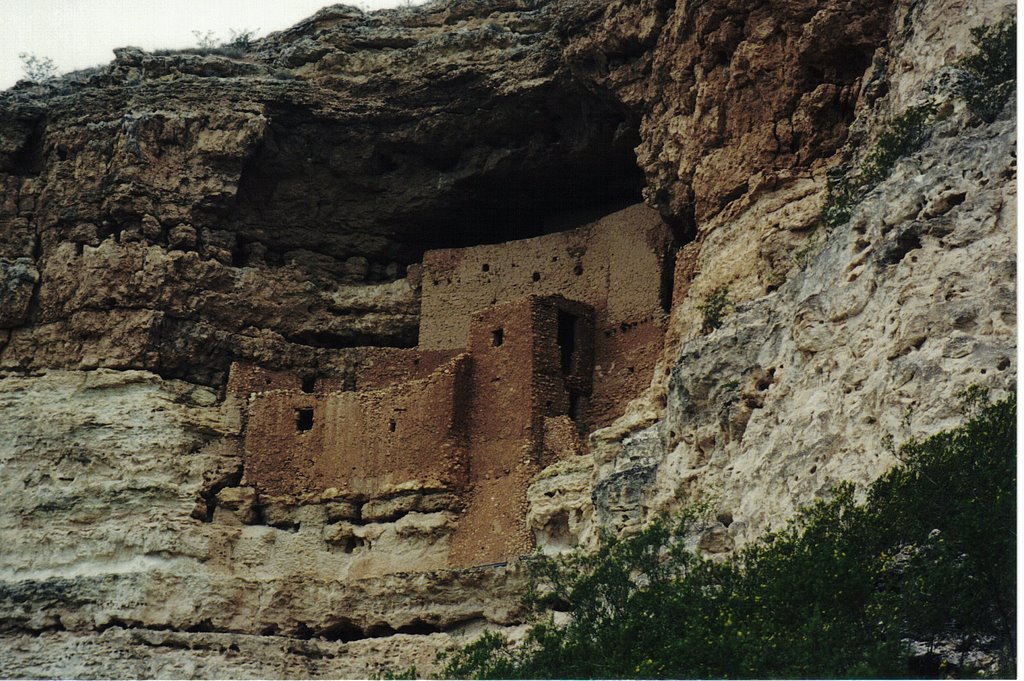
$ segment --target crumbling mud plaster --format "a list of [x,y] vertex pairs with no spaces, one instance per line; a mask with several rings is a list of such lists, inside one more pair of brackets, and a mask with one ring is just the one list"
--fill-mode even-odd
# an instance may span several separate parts
[[563,450],[580,451],[578,434],[610,421],[648,384],[663,341],[667,283],[671,286],[671,233],[654,211],[637,205],[581,229],[501,245],[427,252],[423,265],[423,305],[419,349],[361,348],[339,350],[334,375],[270,370],[238,363],[232,367],[228,391],[247,400],[245,484],[266,496],[313,497],[327,490],[358,505],[417,490],[453,494],[461,501],[449,507],[458,514],[448,558],[450,566],[467,566],[498,562],[532,551],[534,539],[526,524],[526,491],[531,479]]

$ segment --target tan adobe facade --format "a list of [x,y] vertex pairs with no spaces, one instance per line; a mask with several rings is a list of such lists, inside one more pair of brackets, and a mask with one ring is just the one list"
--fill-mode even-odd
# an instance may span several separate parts
[[588,227],[508,243],[467,248],[430,251],[424,254],[419,345],[422,349],[464,349],[471,319],[475,311],[529,295],[557,295],[591,305],[595,316],[595,366],[592,393],[583,401],[578,421],[585,431],[606,425],[620,415],[623,407],[649,385],[654,365],[662,347],[664,330],[663,315],[668,312],[672,288],[671,233],[656,211],[640,204],[607,216]]
[[247,399],[245,481],[263,495],[302,496],[329,491],[357,503],[414,490],[451,493],[459,501],[447,510],[459,515],[447,562],[456,567],[502,561],[531,551],[534,541],[526,527],[526,489],[534,475],[581,433],[611,422],[648,384],[663,340],[665,271],[671,272],[669,231],[654,211],[638,205],[584,228],[500,245],[427,252],[424,257],[420,342],[418,349],[362,348],[348,352],[349,370],[338,376],[314,376],[237,364],[232,368],[228,391]]

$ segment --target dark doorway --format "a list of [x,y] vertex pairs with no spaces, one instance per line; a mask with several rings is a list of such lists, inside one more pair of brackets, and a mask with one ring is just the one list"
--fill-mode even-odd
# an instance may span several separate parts
[[298,431],[308,431],[312,429],[313,425],[313,409],[299,408],[301,409],[296,409],[296,427]]
[[572,372],[573,366],[573,359],[576,353],[576,347],[577,317],[564,311],[559,310],[558,315],[557,341],[560,350],[561,364],[561,370],[563,374],[568,374]]

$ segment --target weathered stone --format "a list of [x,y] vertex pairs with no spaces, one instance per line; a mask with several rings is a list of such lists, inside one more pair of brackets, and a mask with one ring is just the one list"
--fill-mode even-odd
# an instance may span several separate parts
[[[435,673],[435,655],[489,627],[520,634],[525,571],[517,564],[446,570],[460,503],[451,495],[407,488],[401,497],[259,499],[247,487],[241,449],[242,397],[221,391],[232,361],[343,376],[354,359],[338,351],[351,345],[416,345],[424,250],[504,241],[577,226],[644,196],[689,240],[676,268],[666,348],[648,389],[615,424],[576,442],[562,423],[548,429],[539,476],[519,469],[529,530],[547,554],[591,545],[602,529],[637,532],[652,515],[711,498],[724,512],[698,542],[721,558],[845,480],[867,483],[893,464],[882,439],[923,436],[959,422],[957,392],[976,383],[999,393],[1013,386],[1016,368],[1014,105],[991,126],[966,119],[955,61],[971,50],[969,29],[1014,15],[1014,3],[955,0],[736,2],[453,0],[373,14],[338,5],[260,42],[243,58],[117,49],[115,63],[39,86],[23,84],[0,95],[0,486],[1,676],[370,677],[416,664],[420,675]],[[843,142],[864,150],[909,104],[935,102],[943,116],[927,143],[855,207],[850,222],[826,233],[818,226],[828,166],[858,158]],[[715,332],[702,335],[701,302],[724,285],[734,305]]]
[[713,554],[725,553],[733,550],[735,546],[735,542],[724,525],[717,524],[706,530],[701,534],[698,546],[702,551]]
[[326,515],[326,522],[336,522],[344,520],[358,520],[360,517],[360,507],[354,503],[342,501],[327,501],[323,503]]
[[413,494],[380,500],[372,500],[363,505],[361,511],[361,518],[367,522],[377,522],[383,520],[393,520],[412,511],[417,508],[422,496]]
[[[163,234],[163,229],[159,221],[154,217],[147,214],[142,217],[141,224],[141,233],[149,242],[158,242],[161,238]],[[194,240],[194,231],[190,234],[187,229],[180,229],[188,225],[178,225],[176,234],[173,229],[169,235],[169,240],[182,241],[187,241],[190,237]],[[184,246],[176,246],[171,243],[171,248],[177,248],[188,249]]]
[[176,250],[190,251],[195,250],[198,242],[198,236],[196,231],[192,226],[184,224],[179,224],[170,230],[168,236],[168,244],[169,248]]
[[13,261],[0,258],[0,329],[8,329],[20,326],[26,322],[34,292],[40,276],[31,259],[27,258],[20,258]]
[[92,223],[80,223],[67,233],[70,241],[96,247],[99,243],[98,229],[96,225]]
[[227,487],[216,494],[217,506],[214,512],[214,521],[222,520],[227,522],[227,516],[233,517],[239,522],[246,525],[253,524],[257,518],[257,502],[258,498],[255,490],[250,487]]
[[[739,545],[784,522],[802,504],[827,494],[840,481],[870,482],[896,462],[883,440],[923,437],[962,419],[957,393],[978,383],[999,394],[1013,386],[1016,312],[1013,301],[1014,187],[990,178],[1014,176],[1014,161],[1004,153],[1015,141],[1012,106],[996,124],[978,129],[961,113],[942,121],[923,150],[899,162],[890,177],[855,207],[851,221],[819,237],[805,263],[767,296],[758,290],[759,273],[736,255],[746,235],[764,228],[758,205],[729,215],[729,224],[716,224],[703,244],[699,274],[672,314],[681,343],[669,380],[664,420],[628,436],[595,434],[593,440],[607,444],[594,490],[620,490],[605,505],[631,521],[709,497],[730,508],[735,520],[729,531]],[[889,225],[877,218],[908,195],[920,195],[928,187],[938,195],[964,195],[963,201],[926,219],[920,206],[898,218],[915,224],[920,243],[892,257],[906,221]],[[699,305],[703,294],[727,283],[736,294],[736,308],[713,335],[701,335]],[[658,435],[666,447],[646,450],[649,485],[623,486],[625,473],[636,459],[636,443]]]

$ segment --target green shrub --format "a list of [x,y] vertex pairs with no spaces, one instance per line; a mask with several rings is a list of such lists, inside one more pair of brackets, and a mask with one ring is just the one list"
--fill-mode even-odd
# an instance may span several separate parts
[[726,286],[716,288],[700,303],[697,306],[698,311],[702,314],[703,322],[703,332],[708,333],[721,326],[725,313],[733,307],[733,304],[729,297],[729,288]]
[[19,59],[21,60],[23,73],[27,80],[37,83],[43,83],[53,79],[57,76],[57,69],[55,64],[51,58],[47,57],[40,57],[34,54],[26,53],[19,53]]
[[[850,172],[828,176],[826,201],[819,220],[827,227],[836,227],[848,221],[853,207],[867,192],[888,177],[898,160],[918,150],[926,140],[936,114],[935,108],[931,103],[910,108],[890,123],[874,145],[863,157],[859,167]],[[977,52],[961,60],[958,65],[973,76],[966,88],[965,95],[969,108],[985,121],[990,122],[997,116],[1015,89],[1016,41],[1016,21],[1007,21],[991,26],[972,29],[971,34]]]
[[[523,643],[514,646],[498,634],[488,634],[448,658],[445,676],[489,678],[768,677],[845,677],[976,676],[964,656],[980,646],[999,654],[998,668],[987,670],[1008,677],[1015,673],[1015,396],[981,408],[966,425],[899,448],[902,464],[869,486],[865,503],[857,503],[853,485],[841,484],[828,499],[812,505],[780,532],[746,548],[730,562],[706,561],[686,548],[686,537],[701,525],[701,515],[692,513],[675,522],[660,520],[635,537],[619,541],[605,537],[596,554],[541,560],[535,570],[536,587],[527,601],[536,618]],[[952,661],[914,657],[907,646],[910,639],[928,644],[953,640],[962,656]],[[570,612],[569,623],[559,628],[547,614],[553,608]]]
[[972,42],[979,49],[976,53],[961,60],[958,64],[974,76],[970,82],[965,93],[969,107],[980,117],[987,122],[993,121],[1015,90],[1016,44],[1016,20],[1010,20],[991,26],[972,29]]
[[890,175],[898,160],[918,150],[927,138],[928,132],[936,111],[934,105],[927,104],[909,108],[889,124],[872,147],[864,156],[858,168],[853,172],[828,177],[826,202],[820,218],[825,227],[834,227],[845,223],[849,218],[853,206],[869,191]]
[[862,161],[855,183],[864,188],[872,188],[890,175],[898,160],[920,149],[927,137],[928,130],[936,112],[934,105],[926,104],[910,108],[891,122]]

